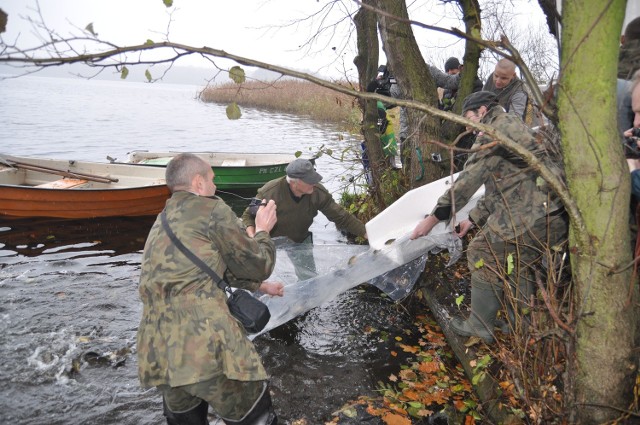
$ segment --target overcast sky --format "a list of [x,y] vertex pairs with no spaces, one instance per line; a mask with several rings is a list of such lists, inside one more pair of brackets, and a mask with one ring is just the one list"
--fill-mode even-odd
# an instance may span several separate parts
[[[72,32],[79,33],[72,25],[83,28],[91,22],[99,37],[122,45],[143,43],[148,39],[162,42],[168,29],[171,41],[198,47],[205,46],[224,50],[230,53],[287,67],[317,71],[335,71],[335,60],[338,54],[331,48],[348,38],[346,33],[334,33],[334,41],[325,37],[310,50],[301,47],[311,36],[319,24],[319,19],[307,19],[299,24],[286,25],[296,20],[308,18],[327,5],[327,1],[305,0],[175,0],[173,8],[166,8],[161,0],[40,0],[40,9],[47,25],[65,36]],[[36,17],[36,2],[32,0],[10,0],[2,3],[2,7],[9,15],[7,33],[3,34],[4,40],[14,40],[19,33],[21,41],[31,40],[33,31],[29,23],[21,18],[27,16]],[[179,61],[181,65],[207,64],[194,58]],[[331,19],[342,19],[346,13],[336,7]],[[353,54],[349,54],[348,65],[352,67]],[[351,11],[356,9],[356,5],[346,2]]]
[[[320,25],[330,4],[334,8],[324,22],[326,26],[345,19],[349,12],[353,13],[358,8],[354,2],[345,1],[336,3],[326,0],[174,0],[173,8],[166,8],[161,0],[40,0],[39,5],[45,23],[63,36],[81,32],[73,26],[83,28],[91,22],[98,37],[123,45],[144,43],[147,39],[163,41],[168,30],[170,41],[198,47],[206,46],[285,67],[333,76],[343,75],[344,69],[351,70],[351,76],[355,75],[353,63],[355,36],[346,32],[352,27],[346,24],[328,30],[309,48],[304,46]],[[7,32],[2,36],[6,42],[18,39],[23,42],[33,40],[33,30],[24,17],[37,19],[36,0],[3,0],[1,7],[9,16]],[[415,27],[414,32],[427,62],[442,68],[447,56],[463,56],[463,42]],[[456,18],[459,14],[454,7],[435,0],[407,0],[412,19],[429,24],[447,27],[463,25]],[[544,27],[544,18],[535,0],[512,0],[509,4],[514,4],[513,19],[527,30]],[[177,65],[206,66],[206,62],[193,58],[182,59]],[[352,42],[342,51],[348,38]],[[636,0],[629,3],[640,3]]]

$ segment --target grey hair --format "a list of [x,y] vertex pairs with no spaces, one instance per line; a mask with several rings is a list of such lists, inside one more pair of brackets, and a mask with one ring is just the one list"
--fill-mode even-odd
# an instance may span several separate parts
[[296,181],[299,181],[300,179],[288,176],[287,174],[286,176],[286,180],[288,183],[292,183]]
[[188,153],[183,153],[176,156],[168,163],[165,174],[166,183],[172,193],[178,190],[183,190],[190,189],[193,178],[198,174],[206,178],[210,169],[210,165],[196,155]]

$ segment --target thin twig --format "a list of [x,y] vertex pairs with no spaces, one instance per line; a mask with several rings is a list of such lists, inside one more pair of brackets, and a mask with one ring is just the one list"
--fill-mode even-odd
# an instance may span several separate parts
[[544,302],[548,310],[550,315],[556,324],[571,335],[575,335],[575,330],[565,323],[558,317],[557,312],[553,308],[550,301],[548,293],[542,284],[540,279],[536,278],[535,280]]

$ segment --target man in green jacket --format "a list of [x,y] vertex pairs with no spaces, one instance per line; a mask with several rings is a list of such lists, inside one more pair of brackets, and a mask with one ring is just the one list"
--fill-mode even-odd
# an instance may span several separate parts
[[[364,224],[335,202],[332,196],[320,182],[323,178],[315,169],[313,163],[309,160],[298,158],[290,163],[286,169],[286,176],[268,182],[258,190],[257,198],[275,202],[278,207],[278,221],[270,233],[271,237],[284,236],[297,243],[313,243],[309,229],[319,210],[340,229],[354,235],[366,238],[366,230]],[[312,255],[305,258],[293,259],[298,279],[303,280],[315,276],[315,266]],[[255,219],[248,208],[243,213],[242,220],[250,237],[254,235],[256,228]]]
[[[458,236],[463,237],[474,225],[480,229],[469,245],[467,252],[468,267],[471,272],[471,314],[468,319],[454,318],[450,325],[457,334],[465,336],[477,336],[491,343],[494,339],[493,330],[496,323],[496,314],[502,306],[503,294],[513,294],[509,301],[529,304],[534,293],[533,268],[548,249],[566,239],[568,228],[568,221],[562,205],[539,176],[518,156],[500,145],[491,145],[494,140],[486,134],[480,133],[472,148],[477,149],[484,147],[471,155],[451,189],[441,196],[432,212],[417,224],[411,235],[412,239],[427,235],[440,220],[451,220],[454,204],[458,209],[463,207],[481,186],[485,187],[484,195],[469,213],[469,219],[459,223]],[[543,146],[520,118],[506,112],[497,102],[495,93],[481,91],[472,94],[464,100],[462,114],[465,118],[496,128],[512,140],[533,153],[546,164],[548,156]],[[513,270],[507,271],[509,264],[513,264]]]
[[[208,275],[182,253],[169,238],[158,217],[148,236],[143,253],[139,290],[144,309],[136,338],[140,380],[143,387],[156,387],[163,393],[164,411],[168,425],[206,425],[208,404],[221,416],[226,424],[277,424],[277,418],[273,410],[267,384],[268,377],[253,343],[247,337],[243,326],[230,314],[226,304],[227,296]],[[260,208],[255,219],[255,236],[249,237],[230,208],[216,196],[211,166],[193,154],[180,154],[167,165],[166,180],[172,195],[166,204],[165,210],[169,226],[181,242],[220,276],[224,277],[232,286],[282,296],[282,283],[261,282],[271,274],[275,261],[275,247],[268,234],[276,222],[276,206],[273,201]]]

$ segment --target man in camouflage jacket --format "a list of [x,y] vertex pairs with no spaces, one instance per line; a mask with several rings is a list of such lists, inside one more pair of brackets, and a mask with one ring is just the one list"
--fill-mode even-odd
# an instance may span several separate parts
[[[502,305],[503,291],[514,294],[514,298],[527,303],[533,292],[533,285],[531,265],[544,253],[546,247],[556,245],[567,237],[567,224],[564,208],[540,177],[518,156],[499,145],[477,151],[470,156],[453,187],[440,197],[436,206],[430,215],[418,223],[412,234],[413,239],[428,234],[440,220],[448,220],[452,217],[454,200],[457,208],[462,208],[479,188],[484,184],[485,194],[470,212],[469,219],[460,223],[459,236],[464,236],[474,225],[479,227],[479,231],[470,243],[467,252],[468,266],[471,273],[471,316],[465,321],[458,318],[452,321],[452,328],[456,333],[466,336],[478,336],[489,342],[493,342],[493,330],[497,312]],[[462,113],[465,118],[496,128],[512,140],[529,150],[544,161],[545,157],[544,145],[537,140],[534,134],[517,116],[508,113],[497,104],[495,93],[481,91],[472,94],[465,99]],[[492,142],[490,137],[481,133],[472,148],[478,149]],[[509,255],[513,259],[514,271],[507,276],[506,267]]]
[[[139,291],[143,304],[142,319],[138,330],[137,347],[140,380],[143,388],[155,386],[163,393],[165,415],[169,424],[207,424],[208,403],[229,424],[245,424],[247,418],[262,414],[266,424],[276,423],[266,382],[268,377],[257,352],[241,324],[230,314],[226,304],[226,295],[209,276],[184,255],[170,239],[163,227],[159,216],[150,231],[143,254]],[[268,234],[276,221],[276,205],[272,202],[260,209],[256,218],[256,232],[254,238],[248,237],[232,210],[215,195],[214,176],[210,166],[195,155],[181,153],[167,165],[166,180],[172,195],[164,207],[169,227],[186,247],[233,286],[254,291],[259,289],[272,295],[282,295],[282,284],[261,282],[271,274],[275,260],[275,247]]]

